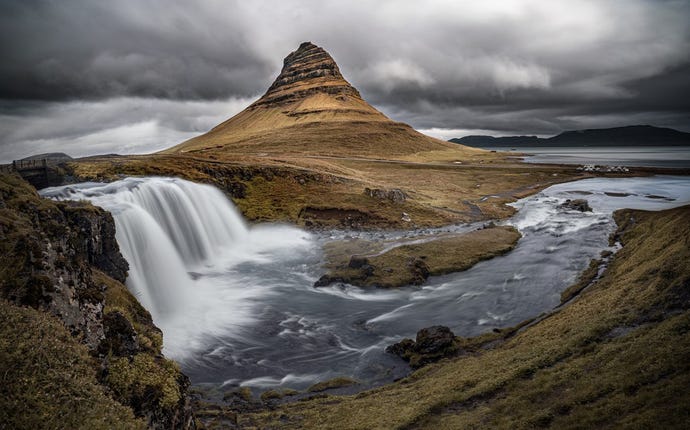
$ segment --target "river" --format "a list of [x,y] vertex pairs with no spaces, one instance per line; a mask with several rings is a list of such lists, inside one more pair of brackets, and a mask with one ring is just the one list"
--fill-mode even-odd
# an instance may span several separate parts
[[[277,387],[303,389],[315,382],[338,376],[357,378],[365,387],[389,382],[409,371],[404,362],[384,352],[385,347],[405,337],[413,337],[419,328],[437,324],[448,325],[457,335],[470,336],[517,323],[553,309],[559,302],[560,293],[604,250],[616,251],[607,241],[615,226],[611,213],[618,208],[661,210],[690,203],[690,177],[660,176],[643,178],[595,178],[556,185],[514,203],[519,213],[503,223],[515,226],[524,235],[512,252],[481,263],[464,272],[432,278],[423,286],[391,290],[363,289],[342,284],[316,289],[312,285],[323,273],[323,244],[355,237],[387,241],[390,246],[409,236],[476,229],[476,225],[450,226],[444,229],[415,232],[307,232],[290,226],[270,224],[248,226],[223,194],[215,188],[172,178],[129,178],[108,184],[86,183],[41,190],[43,196],[58,199],[87,199],[113,213],[119,246],[131,266],[127,285],[152,314],[155,322],[164,332],[164,354],[178,361],[194,383],[228,387],[247,386],[260,390]],[[582,213],[560,207],[566,199],[586,198],[594,211]]]

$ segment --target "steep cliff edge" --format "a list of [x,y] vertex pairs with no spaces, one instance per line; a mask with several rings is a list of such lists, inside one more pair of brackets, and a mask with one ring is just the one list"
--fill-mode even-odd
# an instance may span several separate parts
[[[128,267],[117,246],[113,219],[108,212],[82,202],[55,202],[40,198],[31,186],[16,175],[0,175],[0,295],[5,321],[2,328],[4,341],[0,346],[0,367],[7,370],[3,379],[2,421],[24,429],[39,417],[49,418],[60,428],[61,419],[78,419],[82,410],[90,409],[88,416],[102,423],[116,415],[122,428],[142,427],[186,429],[194,426],[187,394],[189,382],[174,363],[161,356],[162,334],[153,324],[150,316],[123,285]],[[83,404],[73,398],[63,405],[58,402],[63,392],[96,392],[95,398],[81,396]],[[25,366],[17,365],[17,353],[21,352]],[[100,418],[87,404],[104,411]],[[30,389],[32,382],[46,387]]]

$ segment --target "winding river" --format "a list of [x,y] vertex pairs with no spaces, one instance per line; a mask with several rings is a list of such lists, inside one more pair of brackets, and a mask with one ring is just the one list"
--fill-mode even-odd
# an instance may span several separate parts
[[[558,306],[560,294],[593,259],[609,248],[608,237],[615,228],[611,212],[620,208],[659,210],[690,204],[690,177],[659,176],[645,178],[589,179],[556,185],[513,204],[520,211],[505,223],[517,227],[523,236],[513,252],[478,264],[465,272],[431,278],[426,285],[395,290],[362,289],[343,284],[316,289],[312,285],[322,274],[322,246],[329,241],[354,237],[386,241],[392,246],[409,236],[474,229],[474,225],[453,226],[438,230],[376,233],[346,232],[309,233],[290,226],[272,224],[248,226],[229,200],[215,188],[172,178],[129,178],[108,184],[85,183],[42,190],[41,195],[57,199],[86,199],[112,212],[116,223],[117,239],[130,267],[128,288],[140,299],[164,334],[164,354],[178,361],[194,383],[227,386],[245,385],[256,389],[283,387],[302,389],[317,381],[345,375],[358,379],[368,386],[389,382],[409,371],[402,361],[384,352],[385,346],[415,334],[419,328],[437,324],[448,325],[457,335],[468,336],[515,324]],[[566,199],[586,198],[594,211],[582,213],[560,207]]]

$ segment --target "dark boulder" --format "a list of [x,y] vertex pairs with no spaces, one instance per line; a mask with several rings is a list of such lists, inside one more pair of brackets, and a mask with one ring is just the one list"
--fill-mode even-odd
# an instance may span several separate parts
[[350,258],[348,265],[349,268],[353,268],[356,269],[361,268],[364,266],[369,265],[369,263],[368,258],[354,255]]
[[416,336],[415,349],[419,354],[436,354],[453,348],[455,339],[455,335],[448,327],[442,326],[431,326],[433,327],[424,328],[419,331]]
[[104,332],[104,337],[99,346],[99,353],[103,355],[111,354],[115,356],[128,356],[136,354],[141,349],[137,339],[137,335],[130,321],[119,311],[115,311],[104,314],[103,318]]
[[561,206],[561,207],[572,210],[576,210],[582,212],[592,212],[592,208],[589,205],[587,200],[583,199],[572,199],[574,200],[567,199]]
[[430,274],[430,270],[428,266],[425,261],[421,258],[412,258],[408,261],[407,265],[409,269],[412,276],[411,284],[416,285],[422,285],[428,278]]
[[404,359],[405,355],[409,352],[413,350],[415,346],[415,341],[409,338],[405,338],[399,342],[388,346],[385,351],[394,355],[396,355]]
[[408,362],[412,368],[416,369],[430,363],[438,361],[444,358],[455,356],[461,352],[456,343],[456,338],[454,334],[448,327],[442,326],[434,326],[422,329],[416,334],[416,340],[408,339],[407,338],[386,348],[386,352],[396,355]]

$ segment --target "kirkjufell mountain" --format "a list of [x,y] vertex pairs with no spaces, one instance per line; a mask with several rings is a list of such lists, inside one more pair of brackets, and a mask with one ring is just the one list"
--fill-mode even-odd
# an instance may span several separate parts
[[244,154],[270,153],[372,157],[402,156],[424,151],[443,150],[459,150],[458,146],[421,134],[406,124],[393,121],[364,100],[357,89],[345,80],[333,58],[323,49],[309,42],[305,42],[285,58],[282,71],[263,96],[244,110],[206,133],[167,150],[166,153],[189,153],[201,155],[221,155],[228,152]]

